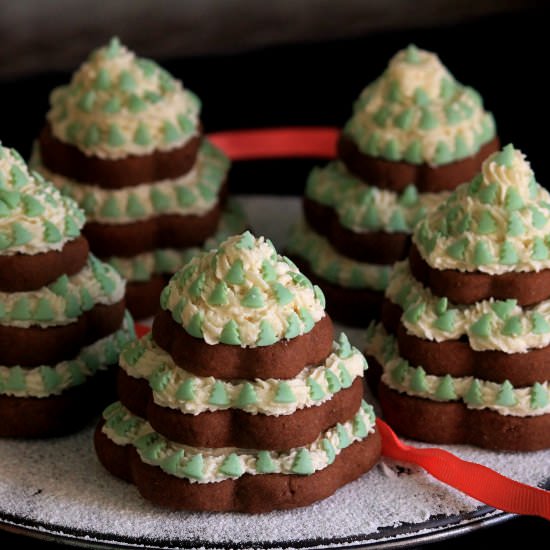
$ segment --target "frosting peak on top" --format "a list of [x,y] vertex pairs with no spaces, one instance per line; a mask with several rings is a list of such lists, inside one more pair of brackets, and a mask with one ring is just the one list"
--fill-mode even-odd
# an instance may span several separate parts
[[263,237],[256,238],[248,231],[242,234],[230,237],[215,250],[197,255],[171,279],[161,296],[161,307],[170,311],[175,321],[183,326],[188,333],[211,344],[221,343],[251,347],[270,345],[282,339],[290,339],[310,331],[316,322],[324,316],[324,297],[320,289],[309,281],[288,258],[278,255],[271,242]]
[[407,49],[398,52],[390,61],[386,70],[379,78],[364,89],[354,106],[354,111],[343,132],[354,141],[362,152],[373,157],[380,157],[393,161],[403,161],[413,164],[428,163],[432,165],[441,165],[468,157],[474,154],[486,143],[495,138],[495,125],[492,115],[484,110],[482,99],[476,91],[457,82],[435,54],[410,45]]
[[155,150],[169,150],[181,146],[198,133],[200,104],[198,98],[152,60],[139,58],[119,42],[118,38],[113,38],[108,45],[95,50],[73,75],[69,84],[55,88],[50,97],[51,108],[46,116],[56,138],[77,147],[86,154],[106,158],[122,158],[131,154],[148,154]]
[[421,254],[429,265],[437,269],[457,269],[463,271],[480,271],[492,274],[511,272],[537,271],[550,268],[550,194],[536,182],[534,174],[524,155],[510,144],[484,161],[481,172],[470,182],[459,186],[451,196],[417,226],[413,239]]
[[73,200],[63,196],[55,187],[47,182],[37,172],[30,172],[22,157],[15,150],[0,145],[0,255],[27,254],[31,255],[52,250],[60,250],[66,242],[79,236],[84,222],[84,214]]

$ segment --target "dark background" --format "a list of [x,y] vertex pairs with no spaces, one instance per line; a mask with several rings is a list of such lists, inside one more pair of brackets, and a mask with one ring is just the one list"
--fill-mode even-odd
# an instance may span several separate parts
[[[351,105],[363,87],[381,73],[390,57],[411,42],[420,47],[435,51],[458,80],[479,90],[484,98],[486,107],[494,113],[502,143],[512,142],[526,154],[540,183],[550,188],[549,148],[550,94],[547,79],[550,51],[548,47],[549,20],[545,2],[541,6],[469,19],[432,28],[409,27],[405,30],[372,31],[362,36],[327,41],[276,45],[228,55],[206,55],[180,58],[172,57],[158,60],[203,100],[202,118],[206,132],[229,129],[293,125],[331,125],[341,127],[351,113]],[[55,72],[47,71],[0,79],[0,137],[5,145],[15,147],[26,157],[29,153],[32,142],[42,124],[48,105],[48,94],[52,87],[69,80],[70,71]],[[233,165],[230,182],[233,192],[241,193],[301,194],[309,168],[320,161],[309,159],[243,162]],[[545,544],[550,534],[550,522],[523,516],[455,538],[429,544],[429,548],[461,548],[473,544],[495,547],[519,535]],[[59,546],[0,532],[0,548],[20,547],[24,541],[29,548],[53,549]],[[124,29],[120,29],[119,36],[125,41]]]

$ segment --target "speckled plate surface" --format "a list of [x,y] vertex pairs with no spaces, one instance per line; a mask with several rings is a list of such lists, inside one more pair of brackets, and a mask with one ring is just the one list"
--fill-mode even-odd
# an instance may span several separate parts
[[[44,539],[93,548],[215,548],[266,549],[295,548],[398,548],[452,537],[508,519],[510,515],[487,507],[439,482],[421,470],[383,461],[360,479],[344,487],[331,497],[306,508],[255,516],[248,515],[174,512],[156,508],[141,498],[135,487],[112,477],[102,467],[93,453],[93,424],[76,435],[45,441],[0,440],[0,527]],[[465,446],[443,446],[464,459],[481,463],[509,477],[534,486],[544,486],[550,478],[550,450],[531,453],[496,453]],[[270,237],[279,249],[283,247],[289,226],[300,214],[300,200],[295,197],[243,197],[242,201],[256,234]],[[346,329],[354,344],[362,348],[363,331]]]

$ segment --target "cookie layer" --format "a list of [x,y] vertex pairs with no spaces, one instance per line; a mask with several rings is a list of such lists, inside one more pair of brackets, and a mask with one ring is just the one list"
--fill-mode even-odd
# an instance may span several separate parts
[[163,310],[156,315],[153,325],[153,337],[156,343],[171,355],[175,363],[189,371],[201,376],[212,376],[225,380],[235,379],[274,378],[288,379],[297,375],[305,365],[320,363],[331,353],[333,326],[328,314],[321,318],[309,332],[291,339],[283,339],[269,346],[247,347],[223,344],[210,345],[203,340],[192,336],[172,319],[170,312]]
[[463,403],[449,402],[438,402],[398,393],[381,382],[378,389],[378,394],[385,420],[400,434],[407,437],[433,443],[446,444],[468,444],[495,450],[524,451],[534,451],[550,447],[550,414],[525,418],[501,415],[494,411],[469,409]]
[[76,356],[82,347],[116,331],[122,324],[125,310],[124,299],[112,305],[96,304],[93,308],[81,314],[75,322],[69,324],[44,328],[33,326],[24,328],[0,325],[0,365],[10,366],[17,365],[24,367],[33,367],[46,364],[54,364],[67,359],[71,359]]
[[125,300],[126,298],[126,306],[135,319],[144,319],[153,316],[160,308],[160,296],[163,289],[168,282],[169,276],[157,275],[153,275],[149,280],[141,282],[127,282]]
[[435,166],[427,163],[413,164],[402,161],[391,161],[383,158],[371,156],[361,152],[353,140],[342,133],[338,142],[338,155],[350,171],[371,185],[399,192],[403,191],[410,183],[414,182],[419,192],[438,192],[448,190],[452,190],[460,184],[471,180],[479,170],[484,159],[492,153],[499,149],[500,143],[497,137],[482,146],[477,153],[458,161]]
[[156,151],[150,154],[138,155],[131,155],[118,159],[104,159],[94,156],[88,156],[75,146],[57,139],[52,133],[50,125],[46,123],[39,136],[39,143],[41,159],[46,168],[71,179],[111,189],[118,189],[138,185],[142,183],[179,177],[190,171],[195,163],[201,141],[201,135],[194,136],[181,147],[165,151]]
[[495,275],[479,272],[464,272],[449,269],[439,270],[432,268],[421,256],[415,244],[410,248],[409,259],[411,272],[418,281],[430,288],[435,295],[444,296],[456,303],[469,305],[492,297],[497,300],[516,299],[519,305],[525,306],[532,305],[550,298],[550,269],[546,269],[536,272],[513,272]]
[[33,255],[18,254],[6,256],[0,254],[0,292],[20,292],[36,290],[53,282],[64,274],[68,276],[74,275],[80,271],[86,263],[89,251],[88,242],[81,236],[67,242],[60,251],[53,250]]

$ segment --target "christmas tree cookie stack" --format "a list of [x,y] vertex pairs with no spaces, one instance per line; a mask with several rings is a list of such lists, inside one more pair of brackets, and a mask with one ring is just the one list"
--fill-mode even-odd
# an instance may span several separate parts
[[369,326],[367,353],[381,370],[379,394],[384,415],[395,429],[408,437],[439,443],[467,443],[494,449],[525,451],[550,448],[550,194],[538,184],[523,154],[509,145],[483,162],[482,171],[468,184],[461,185],[449,198],[416,227],[408,260],[397,264],[386,293],[382,324]]
[[179,269],[195,251],[189,248],[202,247],[210,237],[216,243],[230,234],[244,230],[245,226],[240,211],[224,207],[227,192],[226,178],[229,167],[229,160],[202,135],[199,99],[166,71],[150,60],[136,57],[115,38],[107,46],[94,51],[75,73],[69,84],[55,89],[50,96],[51,105],[33,157],[33,165],[67,195],[75,199],[85,211],[87,221],[84,231],[95,254],[115,267],[128,279],[127,300],[131,312],[138,318],[150,316],[157,310],[160,293],[169,277]]
[[393,263],[405,257],[414,225],[442,200],[459,184],[470,180],[479,170],[483,159],[499,147],[492,115],[484,110],[482,99],[476,91],[457,82],[435,54],[410,46],[394,55],[383,75],[364,89],[354,106],[354,112],[342,131],[338,146],[338,159],[321,168],[315,168],[308,179],[304,200],[304,221],[291,232],[287,252],[326,293],[328,310],[334,319],[351,324],[364,326],[378,311]]
[[125,310],[124,296],[125,284],[116,271],[90,254],[87,241],[79,232],[84,222],[84,214],[71,199],[62,196],[56,188],[42,179],[41,175],[30,173],[18,152],[0,146],[0,437],[44,437],[62,434],[78,429],[98,413],[114,392],[114,381],[109,379],[107,367],[116,364],[121,347],[133,337],[133,322]]
[[177,509],[258,512],[303,506],[323,498],[369,470],[379,459],[380,443],[372,407],[363,401],[364,358],[342,333],[334,342],[332,322],[324,310],[324,295],[286,258],[278,255],[270,242],[247,232],[225,240],[216,251],[200,253],[173,277],[161,295],[162,310],[155,317],[152,334],[126,347],[120,358],[119,401],[106,408],[96,431],[95,444],[100,461],[111,473],[134,482],[142,495],[157,504]]

